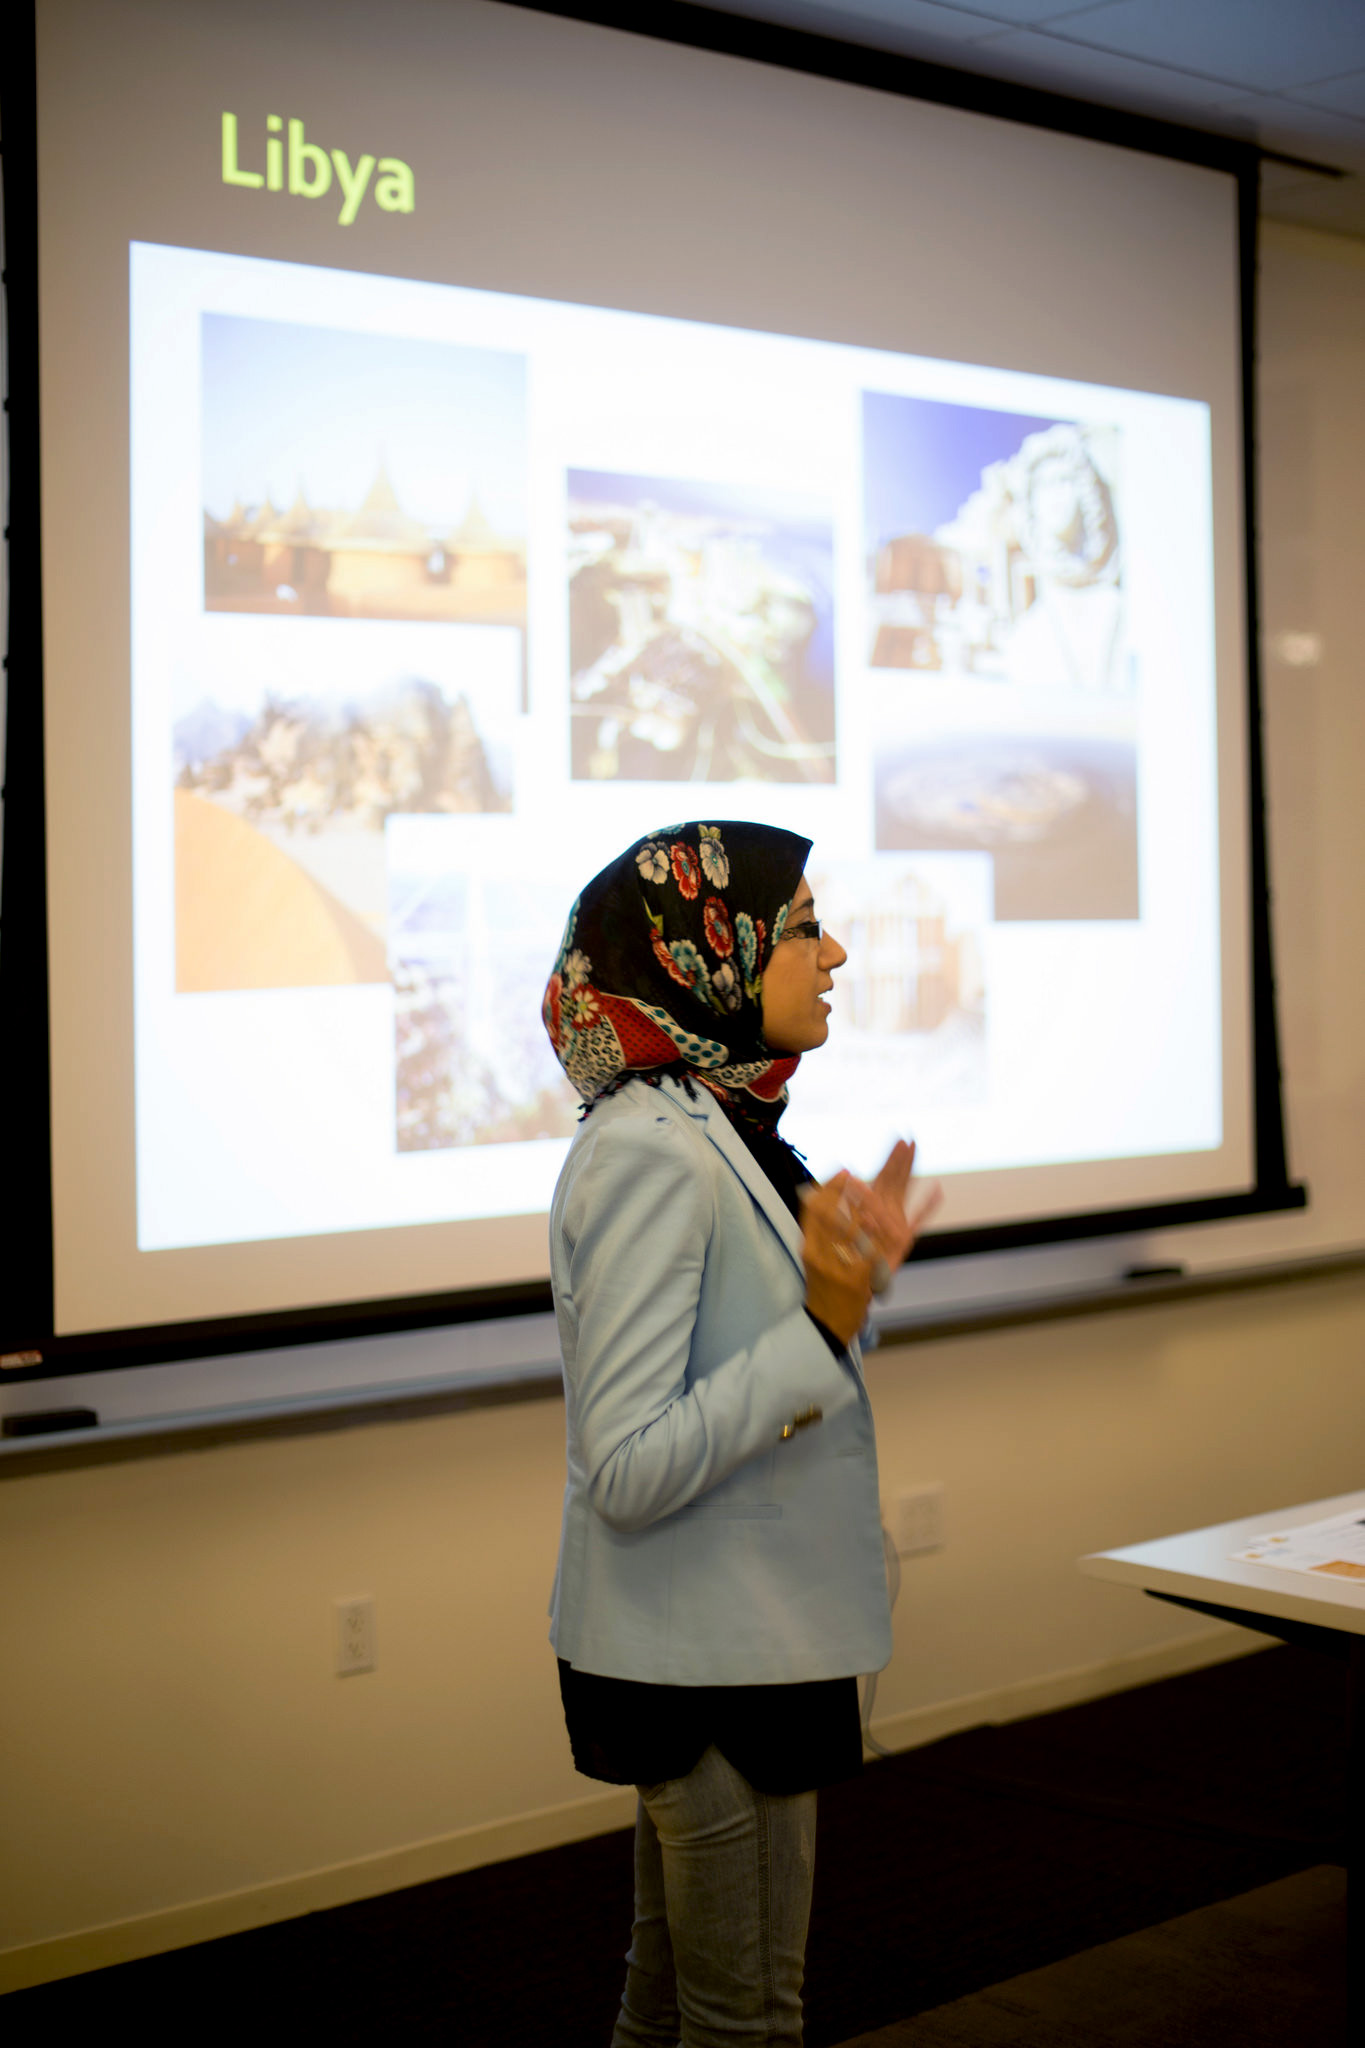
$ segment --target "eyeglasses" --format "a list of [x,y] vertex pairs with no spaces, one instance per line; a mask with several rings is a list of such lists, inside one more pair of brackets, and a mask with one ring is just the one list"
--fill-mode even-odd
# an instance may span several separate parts
[[786,925],[779,935],[779,941],[790,939],[807,939],[819,942],[822,936],[822,926],[819,920],[809,919],[803,921]]

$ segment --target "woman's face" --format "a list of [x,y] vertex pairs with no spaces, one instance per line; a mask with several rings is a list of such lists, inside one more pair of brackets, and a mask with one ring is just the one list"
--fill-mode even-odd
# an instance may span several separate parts
[[769,1048],[778,1053],[804,1053],[823,1044],[828,1036],[829,1005],[824,999],[832,987],[832,973],[846,962],[847,953],[827,931],[818,940],[800,930],[816,916],[812,891],[803,875],[793,899],[783,930],[764,972],[761,997],[764,1037]]

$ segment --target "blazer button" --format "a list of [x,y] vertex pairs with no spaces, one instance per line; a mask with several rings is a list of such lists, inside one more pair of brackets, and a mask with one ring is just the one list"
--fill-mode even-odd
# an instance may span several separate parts
[[787,1441],[798,1431],[823,1420],[823,1409],[817,1405],[812,1404],[809,1408],[799,1412],[781,1429],[780,1440]]

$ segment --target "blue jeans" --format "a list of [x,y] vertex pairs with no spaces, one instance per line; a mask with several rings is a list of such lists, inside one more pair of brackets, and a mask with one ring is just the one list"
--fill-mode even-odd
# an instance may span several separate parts
[[763,2048],[798,2048],[802,2038],[801,1989],[813,1874],[816,1794],[769,1795],[759,1792],[712,1745],[687,1776],[640,1787],[635,1842],[635,1918],[622,2003],[611,2048],[732,2048],[732,2044],[763,2044]]

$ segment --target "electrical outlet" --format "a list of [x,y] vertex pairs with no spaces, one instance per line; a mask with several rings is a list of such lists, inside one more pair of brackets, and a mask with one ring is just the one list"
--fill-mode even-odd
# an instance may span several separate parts
[[892,1501],[888,1525],[897,1554],[902,1557],[934,1551],[944,1547],[944,1488],[939,1482],[907,1488]]
[[336,1672],[339,1677],[374,1671],[377,1662],[374,1600],[370,1595],[335,1602],[336,1628]]

